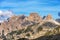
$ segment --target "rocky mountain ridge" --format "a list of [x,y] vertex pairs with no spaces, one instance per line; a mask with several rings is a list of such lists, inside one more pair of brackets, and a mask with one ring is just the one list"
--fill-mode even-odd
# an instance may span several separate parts
[[[49,35],[53,35],[58,33],[58,32],[55,32],[57,27],[59,29],[59,33],[60,33],[60,23],[54,20],[50,14],[47,15],[44,19],[41,17],[36,13],[32,13],[28,16],[23,15],[17,16],[13,16],[8,19],[8,21],[4,21],[4,22],[0,24],[0,34],[2,35],[4,32],[5,37],[6,35],[6,40],[11,40],[15,39],[13,40],[17,40],[21,38],[35,39],[42,36],[47,35],[46,33],[50,32]],[[4,37],[2,37],[2,38],[3,38]],[[12,38],[13,36],[13,39]]]

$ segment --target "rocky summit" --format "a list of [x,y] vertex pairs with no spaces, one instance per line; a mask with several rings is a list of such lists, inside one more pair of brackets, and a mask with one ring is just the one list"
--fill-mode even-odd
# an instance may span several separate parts
[[48,14],[45,19],[48,20],[49,20],[53,19],[51,15],[49,14]]
[[43,18],[37,13],[30,13],[30,15],[29,16],[21,15],[16,16],[16,15],[13,16],[7,19],[8,20],[1,23],[0,24],[0,40],[60,40],[60,22],[55,21],[50,14],[49,14]]

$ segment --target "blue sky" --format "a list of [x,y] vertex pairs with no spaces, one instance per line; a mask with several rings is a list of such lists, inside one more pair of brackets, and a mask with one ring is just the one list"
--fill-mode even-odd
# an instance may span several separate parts
[[32,12],[36,12],[40,14],[39,15],[43,16],[49,14],[50,14],[54,17],[52,18],[60,18],[58,16],[58,12],[60,12],[60,0],[0,0],[0,10],[12,10],[16,15],[23,14],[28,15]]

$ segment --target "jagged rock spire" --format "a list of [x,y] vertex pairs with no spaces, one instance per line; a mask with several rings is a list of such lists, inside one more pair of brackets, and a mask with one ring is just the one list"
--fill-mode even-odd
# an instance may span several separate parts
[[51,14],[48,14],[45,19],[47,20],[51,20],[52,18]]
[[30,16],[28,17],[30,21],[36,21],[37,22],[42,20],[42,18],[37,14],[39,13],[30,13]]

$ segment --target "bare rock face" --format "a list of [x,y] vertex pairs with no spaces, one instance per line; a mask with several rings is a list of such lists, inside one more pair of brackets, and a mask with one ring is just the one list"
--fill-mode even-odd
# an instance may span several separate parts
[[[19,30],[27,26],[35,24],[35,22],[40,22],[41,20],[40,16],[36,13],[31,13],[29,17],[23,16],[25,15],[17,16],[12,16],[12,17],[8,19],[8,21],[3,22],[1,25],[1,31],[4,30],[6,35],[7,33],[15,30]],[[27,18],[27,19],[26,20],[26,18]]]
[[22,29],[27,26],[32,25],[35,23],[31,21],[24,19],[27,17],[23,15],[20,16],[12,16],[12,17],[7,20],[9,21],[4,21],[0,26],[0,33],[3,29],[4,31],[5,36],[7,33],[15,30],[19,30]]
[[49,13],[45,19],[47,20],[51,20],[52,18],[52,17]]
[[42,18],[37,14],[39,13],[30,13],[30,16],[27,18],[31,21],[40,22],[42,21]]
[[1,27],[0,32],[3,30],[6,31],[3,33],[7,34],[7,33],[18,29],[18,30],[22,28],[21,25],[21,24],[23,21],[25,17],[26,16],[21,15],[23,16],[12,16],[12,17],[7,20],[9,21],[4,21],[2,24],[1,22],[0,29]]

